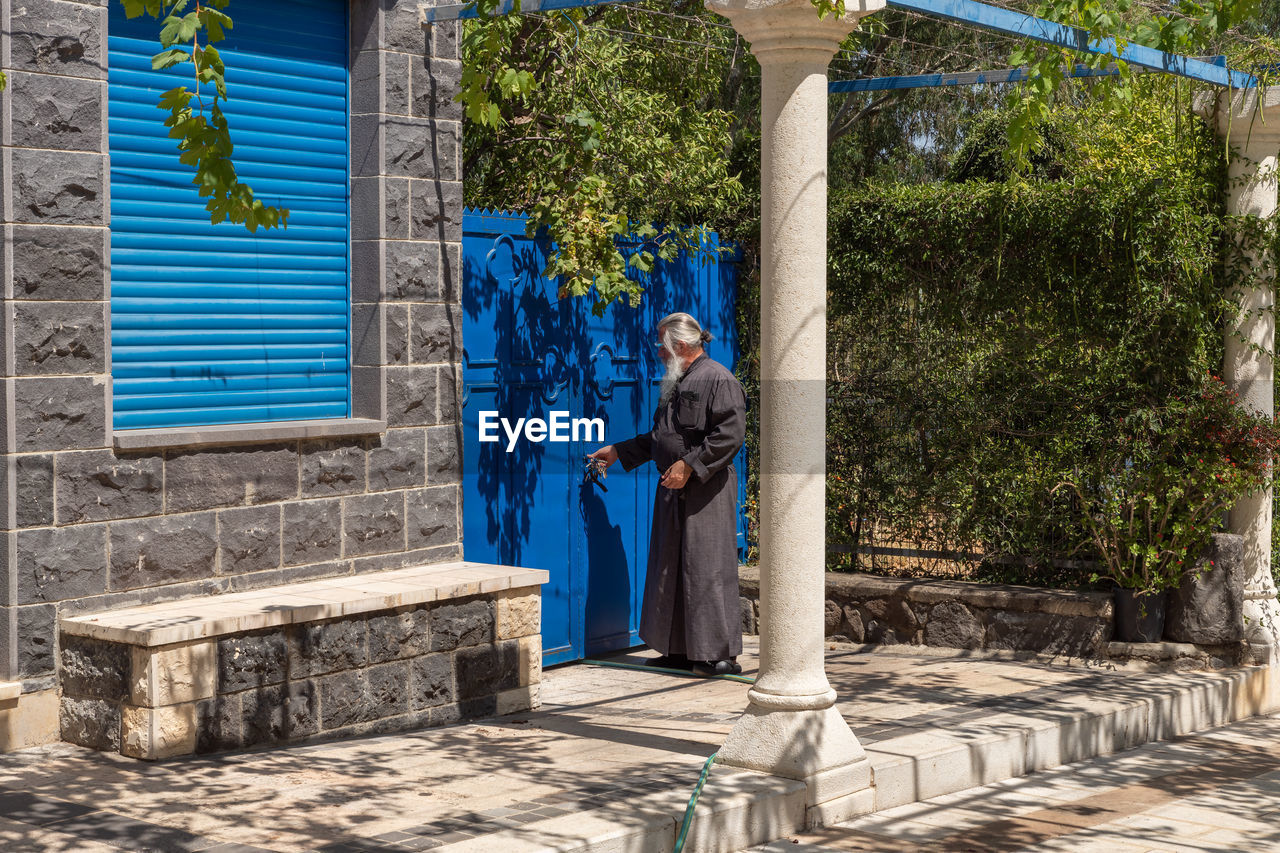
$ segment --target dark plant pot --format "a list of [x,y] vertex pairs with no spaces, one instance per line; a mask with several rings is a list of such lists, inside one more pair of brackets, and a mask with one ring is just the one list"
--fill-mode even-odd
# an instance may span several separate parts
[[1131,589],[1115,588],[1114,594],[1116,638],[1122,642],[1137,642],[1144,643],[1159,642],[1163,637],[1166,606],[1166,595],[1162,592],[1139,597]]
[[1210,545],[1192,568],[1181,579],[1179,587],[1168,592],[1165,639],[1175,642],[1208,645],[1226,645],[1240,642],[1245,636],[1243,609],[1245,578],[1243,539],[1238,534],[1214,534]]

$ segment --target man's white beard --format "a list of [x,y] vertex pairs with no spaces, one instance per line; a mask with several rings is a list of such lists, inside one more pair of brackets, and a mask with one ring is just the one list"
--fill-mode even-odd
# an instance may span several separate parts
[[660,390],[660,405],[665,405],[669,400],[680,380],[684,376],[685,369],[678,358],[673,357],[665,360],[666,371],[661,381]]

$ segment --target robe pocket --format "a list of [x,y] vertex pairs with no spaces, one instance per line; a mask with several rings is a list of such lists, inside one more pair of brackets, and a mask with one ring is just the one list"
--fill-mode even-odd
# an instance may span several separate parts
[[678,403],[675,414],[675,420],[680,428],[692,430],[702,430],[705,426],[706,416],[705,405],[700,401],[681,398]]

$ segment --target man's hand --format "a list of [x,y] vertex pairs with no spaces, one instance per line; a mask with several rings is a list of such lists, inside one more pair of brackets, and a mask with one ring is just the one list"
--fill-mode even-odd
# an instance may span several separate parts
[[659,485],[672,490],[677,490],[685,486],[692,472],[692,467],[682,460],[678,460],[664,473],[660,480]]
[[598,466],[601,478],[607,477],[607,469],[615,462],[619,459],[618,454],[613,445],[609,445],[599,449],[588,455],[588,458],[604,463]]

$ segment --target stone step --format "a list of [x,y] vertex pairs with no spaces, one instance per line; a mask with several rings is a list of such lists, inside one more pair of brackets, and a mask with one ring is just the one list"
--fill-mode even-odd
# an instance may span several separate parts
[[[1050,701],[1021,700],[1027,707],[1021,712],[1000,711],[983,716],[941,715],[915,732],[867,744],[874,786],[855,811],[870,813],[1174,737],[1277,711],[1275,674],[1267,665],[1227,671],[1199,673],[1135,673],[1125,680],[1108,679],[1106,692],[1086,687],[1075,693],[1053,692]],[[665,853],[674,850],[676,835],[701,765],[689,763],[686,783],[581,812],[512,826],[499,832],[435,847],[442,853],[486,853],[496,850],[524,853]],[[775,840],[825,821],[819,808],[807,807],[806,787],[802,782],[715,766],[702,792],[684,849],[688,853],[726,853]]]
[[1234,670],[1196,673],[1134,673],[1126,679],[1109,679],[1105,692],[1090,688],[1069,694],[1053,693],[1051,702],[1041,705],[1029,704],[1023,712],[1004,711],[967,722],[941,720],[916,734],[909,734],[874,743],[867,750],[872,766],[877,811],[1131,748],[1277,710],[1276,675],[1270,666],[1254,666]]
[[[689,765],[688,784],[642,795],[594,809],[535,822],[431,849],[441,853],[606,853],[672,853],[687,805],[701,770],[701,763]],[[688,853],[727,853],[795,831],[804,826],[806,787],[800,782],[715,765],[698,800],[684,849]]]

